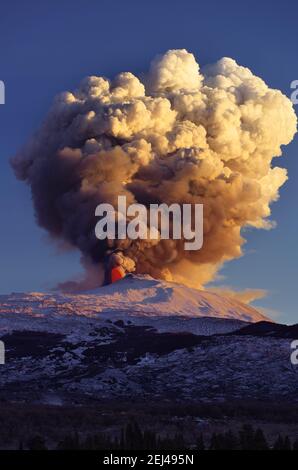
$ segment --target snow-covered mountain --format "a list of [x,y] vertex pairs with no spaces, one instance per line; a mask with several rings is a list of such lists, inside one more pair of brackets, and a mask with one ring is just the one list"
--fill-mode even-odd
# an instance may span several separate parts
[[226,298],[210,292],[193,289],[174,283],[156,280],[148,276],[136,276],[132,275],[116,283],[87,292],[76,294],[48,293],[16,293],[0,296],[0,328],[5,328],[6,322],[8,328],[19,320],[32,324],[31,317],[43,319],[50,322],[52,318],[58,316],[62,320],[65,316],[70,320],[70,314],[97,318],[124,318],[133,316],[141,318],[156,317],[161,318],[174,316],[194,318],[202,317],[217,318],[224,318],[252,322],[267,320],[264,316],[252,307],[231,298]]
[[167,400],[173,397],[180,400],[220,400],[246,398],[266,400],[284,397],[295,399],[298,386],[298,374],[290,362],[290,343],[298,329],[261,321],[264,317],[254,309],[231,299],[226,299],[212,293],[196,291],[176,284],[157,281],[147,277],[132,276],[107,287],[79,294],[37,293],[0,295],[0,339],[4,341],[6,352],[6,364],[0,366],[0,400],[55,403],[88,403],[104,399],[136,399]]

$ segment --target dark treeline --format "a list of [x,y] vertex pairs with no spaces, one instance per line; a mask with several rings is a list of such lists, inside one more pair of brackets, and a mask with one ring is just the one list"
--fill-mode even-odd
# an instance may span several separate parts
[[[298,439],[292,442],[288,436],[278,436],[273,444],[269,444],[261,428],[254,429],[251,425],[243,425],[241,429],[237,433],[229,431],[222,433],[214,433],[207,440],[202,433],[197,437],[196,444],[191,446],[186,445],[182,434],[178,434],[173,437],[162,437],[154,432],[149,430],[142,431],[136,421],[132,421],[121,431],[121,435],[117,437],[102,433],[87,436],[83,438],[76,432],[67,436],[57,443],[56,449],[61,450],[178,450],[189,449],[190,447],[195,450],[298,450]],[[31,450],[48,450],[45,439],[41,435],[36,435],[28,440],[24,446],[21,441],[19,447],[21,449],[25,448]]]
[[[214,433],[212,434],[208,449],[213,450],[298,450],[298,439],[292,442],[291,441],[288,436],[278,436],[272,445],[269,444],[261,428],[254,429],[251,425],[243,425],[242,429],[237,433],[233,433],[231,430],[224,433]],[[197,449],[206,449],[203,436],[200,436],[197,445]]]

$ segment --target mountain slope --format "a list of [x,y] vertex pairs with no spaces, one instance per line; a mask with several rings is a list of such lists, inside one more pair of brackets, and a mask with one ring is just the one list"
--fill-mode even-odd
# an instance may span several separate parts
[[[268,337],[290,339],[298,339],[298,324],[288,326],[288,325],[277,324],[270,322],[262,321],[257,323],[247,325],[242,328],[235,333],[238,335],[245,335],[259,337]],[[230,333],[233,334],[233,332]]]
[[0,338],[5,343],[6,361],[1,367],[0,382],[0,400],[7,400],[27,402],[71,404],[95,403],[102,400],[134,400],[147,398],[154,401],[174,399],[196,401],[236,400],[245,398],[263,400],[296,399],[298,376],[290,361],[291,347],[287,328],[267,322],[249,323],[264,317],[250,307],[218,295],[200,291],[146,277],[132,276],[107,287],[79,294],[51,294],[37,293],[4,295],[0,297]]
[[253,322],[267,319],[253,307],[244,304],[234,299],[228,298],[206,291],[201,291],[194,289],[175,283],[156,280],[148,276],[138,276],[132,275],[117,283],[89,292],[90,295],[100,295],[102,306],[118,310],[135,310],[142,314],[150,314],[155,313],[159,315],[179,315],[230,318]]
[[189,288],[178,284],[156,280],[148,276],[130,276],[116,283],[88,292],[84,292],[79,294],[43,293],[15,294],[0,296],[0,314],[19,313],[24,313],[28,316],[49,319],[53,316],[68,316],[72,314],[93,317],[109,318],[115,316],[124,318],[128,316],[145,317],[163,317],[172,316],[225,318],[250,322],[268,320],[255,309],[234,299],[222,297],[214,293]]

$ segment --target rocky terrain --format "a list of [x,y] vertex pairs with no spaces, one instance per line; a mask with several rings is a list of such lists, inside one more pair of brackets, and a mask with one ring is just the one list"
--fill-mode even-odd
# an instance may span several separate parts
[[208,402],[249,399],[265,401],[288,400],[297,401],[298,369],[290,363],[291,339],[297,339],[297,328],[271,323],[251,307],[220,296],[146,278],[131,277],[114,285],[78,295],[30,293],[0,296],[0,318],[1,338],[6,348],[6,363],[1,365],[0,400],[63,405],[68,404],[84,404],[103,399],[142,400],[172,400]]

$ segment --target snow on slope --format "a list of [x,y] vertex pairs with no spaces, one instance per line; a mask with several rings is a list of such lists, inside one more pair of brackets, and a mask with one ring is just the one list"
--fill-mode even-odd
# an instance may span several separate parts
[[127,277],[123,280],[108,286],[92,291],[85,293],[94,301],[99,294],[102,311],[103,312],[107,309],[117,311],[133,311],[138,314],[143,315],[178,315],[198,317],[214,317],[236,319],[244,321],[253,322],[268,320],[267,318],[252,307],[244,304],[234,299],[224,297],[217,294],[206,291],[201,291],[171,282],[156,280],[148,276],[133,275]]
[[71,333],[76,330],[82,336],[90,330],[90,322],[110,321],[120,319],[142,325],[151,325],[159,331],[188,331],[198,334],[210,334],[235,330],[243,326],[243,322],[254,322],[264,320],[264,316],[251,307],[232,299],[225,298],[213,293],[188,288],[178,284],[155,280],[148,276],[130,276],[114,284],[91,291],[78,294],[46,293],[15,293],[0,296],[0,331],[27,329]]
[[255,322],[264,318],[256,310],[231,299],[226,299],[215,294],[186,288],[177,284],[154,280],[147,276],[133,276],[109,286],[80,294],[23,293],[0,296],[0,337],[5,345],[6,363],[0,373],[0,400],[6,400],[47,403],[54,399],[56,403],[90,403],[104,399],[117,399],[133,400],[146,397],[150,400],[179,399],[211,401],[250,398],[265,401],[271,399],[295,399],[298,377],[289,360],[290,338],[266,336],[268,325],[260,324],[247,326],[247,321]]

